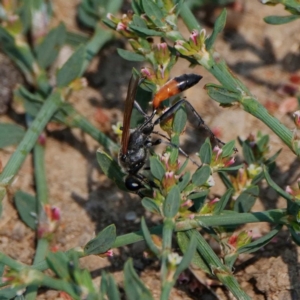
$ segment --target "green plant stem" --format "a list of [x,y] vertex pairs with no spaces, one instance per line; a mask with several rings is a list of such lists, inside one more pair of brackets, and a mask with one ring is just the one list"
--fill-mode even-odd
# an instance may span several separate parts
[[33,154],[34,166],[35,182],[38,201],[42,204],[44,204],[48,203],[48,192],[46,175],[45,166],[44,155],[45,157],[45,147],[38,142],[37,142],[34,148]]
[[166,218],[164,221],[162,233],[162,246],[161,267],[161,277],[162,287],[161,300],[168,299],[169,299],[169,295],[171,291],[171,289],[174,283],[172,279],[173,279],[173,275],[172,278],[168,278],[169,269],[169,265],[168,258],[171,252],[172,246],[172,237],[175,225],[174,219],[170,218]]
[[[292,141],[293,137],[291,130],[287,128],[282,124],[277,119],[270,115],[264,106],[260,104],[241,81],[232,74],[228,67],[224,62],[216,63],[213,57],[213,53],[209,53],[210,57],[204,65],[203,61],[198,61],[198,63],[208,70],[223,86],[230,90],[235,91],[242,92],[242,99],[239,101],[245,111],[251,114],[263,122],[294,152]],[[186,4],[183,4],[181,10],[180,14],[189,30],[191,31],[195,29],[199,30],[199,25],[197,20],[192,13]]]
[[229,269],[224,265],[222,263],[218,257],[215,253],[211,248],[204,238],[198,231],[194,230],[189,230],[186,232],[190,239],[194,233],[196,235],[197,243],[197,250],[206,263],[211,268],[213,273],[233,294],[237,299],[246,300],[250,300],[250,298],[241,288]]
[[[249,213],[229,214],[225,215],[205,216],[197,217],[193,220],[186,220],[177,222],[175,226],[175,231],[183,231],[204,226],[206,227],[213,226],[223,226],[230,225],[235,226],[242,225],[247,223],[266,222],[273,224],[280,224],[282,219],[286,218],[286,210],[281,209],[268,210],[270,211]],[[138,232],[126,234],[118,237],[115,242],[113,248],[116,248],[143,240],[143,236],[142,231],[138,231]],[[149,229],[151,234],[161,235],[162,231],[162,226],[160,225]]]
[[172,244],[172,239],[173,231],[175,226],[174,221],[170,218],[166,218],[164,221],[162,233],[162,253],[161,274],[162,286],[165,283],[168,271],[168,257],[171,252]]
[[[11,258],[7,255],[1,252],[0,253],[0,262],[6,265],[15,270],[20,271],[26,267],[26,266],[19,262]],[[1,285],[2,287],[2,284]]]
[[293,135],[291,130],[286,127],[282,124],[281,124],[279,120],[269,114],[265,107],[262,105],[256,100],[252,98],[244,98],[241,102],[245,111],[248,112],[266,124],[293,152],[295,152],[292,141],[293,141]]
[[[244,213],[223,215],[211,216],[202,216],[197,220],[180,221],[175,224],[175,231],[185,231],[190,229],[199,228],[203,226],[208,227],[210,226],[241,225],[248,223],[267,222],[273,224],[280,224],[286,216],[286,210],[282,209],[275,209],[264,212]],[[142,230],[137,232],[127,234],[117,237],[115,242],[112,248],[116,248],[124,246],[138,242],[144,240]],[[23,266],[2,253],[0,251],[0,263],[11,265],[6,263],[6,258],[10,259],[10,263],[15,263],[16,265],[15,269],[18,267]],[[49,267],[44,259],[43,261],[31,267],[35,268],[34,269],[42,271],[47,269]],[[151,234],[161,235],[163,229],[162,224],[149,229]],[[83,252],[79,252],[73,249],[67,250],[67,255],[73,251],[75,251],[78,253],[79,257],[83,257]]]
[[[44,260],[47,253],[49,247],[49,243],[47,239],[42,238],[38,240],[37,245],[36,251],[33,264],[37,264],[43,261]],[[26,290],[25,300],[32,300],[36,299],[38,288],[38,286],[34,285],[35,286],[29,286]]]
[[266,108],[262,105],[253,97],[249,91],[245,86],[240,80],[233,76],[224,62],[218,63],[215,62],[211,56],[211,61],[210,63],[211,67],[207,69],[219,82],[227,88],[233,90],[242,90],[243,97],[240,102],[242,105],[244,110],[249,113],[263,122],[277,135],[278,135],[289,148],[294,151],[292,144],[292,140],[293,136],[291,130],[287,128],[277,119],[269,114]]
[[95,29],[94,35],[93,36],[86,46],[86,57],[85,61],[83,65],[82,74],[84,73],[93,57],[94,57],[107,42],[112,39],[113,35],[114,34],[110,31],[105,29],[99,24]]
[[182,3],[180,10],[180,15],[188,29],[191,31],[194,29],[198,30],[199,31],[202,29],[200,25],[192,12],[186,3]]
[[60,106],[62,102],[61,96],[58,92],[54,92],[47,98],[44,104],[34,120],[28,129],[23,139],[18,146],[15,152],[13,153],[0,176],[0,184],[1,188],[0,195],[0,201],[2,201],[7,192],[6,189],[12,182],[15,176],[22,165],[27,155],[31,151],[35,144],[39,136],[48,122]]
[[166,282],[163,284],[161,293],[160,300],[166,300],[170,299],[170,295],[173,285],[174,287],[174,283],[173,281],[171,282]]

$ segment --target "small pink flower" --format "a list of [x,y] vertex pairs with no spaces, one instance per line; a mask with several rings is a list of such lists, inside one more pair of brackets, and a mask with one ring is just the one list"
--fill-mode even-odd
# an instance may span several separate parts
[[105,253],[107,257],[113,257],[113,250],[111,249],[106,252]]
[[193,201],[189,199],[180,205],[182,206],[180,207],[191,207],[193,205]]
[[120,21],[117,25],[117,26],[116,30],[119,31],[126,31],[127,29],[127,28],[126,24],[125,24],[121,22]]
[[231,157],[231,159],[225,162],[224,165],[226,167],[228,167],[235,163],[235,157]]
[[215,160],[217,161],[218,160],[220,155],[221,155],[223,151],[219,146],[215,146],[213,150],[214,153],[216,153],[216,156]]
[[45,133],[41,133],[39,137],[38,138],[38,142],[41,146],[45,146],[46,142],[46,134]]
[[290,186],[286,186],[286,189],[285,190],[288,194],[293,195],[294,195],[294,191],[293,190]]
[[55,221],[59,221],[61,217],[61,213],[59,208],[57,207],[52,207],[51,212],[51,219]]
[[198,44],[197,39],[199,35],[199,32],[197,30],[193,30],[191,34],[190,33],[190,38],[193,42],[196,46]]
[[293,113],[294,122],[297,128],[300,128],[300,110],[297,111]]

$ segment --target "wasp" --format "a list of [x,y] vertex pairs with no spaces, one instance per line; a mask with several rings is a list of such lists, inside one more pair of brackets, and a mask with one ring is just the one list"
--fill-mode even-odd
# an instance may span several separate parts
[[[135,98],[138,86],[140,82],[140,78],[131,77],[128,88],[125,105],[121,144],[121,148],[119,154],[119,164],[127,174],[125,181],[125,185],[128,190],[135,192],[139,191],[144,185],[145,179],[143,175],[139,173],[146,163],[148,156],[149,148],[158,144],[161,143],[161,140],[152,141],[151,134],[154,133],[154,127],[168,119],[171,116],[179,109],[182,104],[186,104],[191,110],[196,117],[199,123],[199,126],[206,130],[211,140],[214,144],[222,142],[218,140],[209,128],[205,124],[201,117],[187,100],[181,99],[169,108],[154,121],[154,118],[162,102],[172,96],[176,95],[193,86],[201,80],[202,76],[195,74],[184,74],[170,80],[161,87],[153,97],[153,111],[151,115],[146,114],[136,101]],[[144,117],[144,122],[135,129],[130,129],[130,123],[133,107],[135,107]],[[187,156],[182,150],[181,152]]]

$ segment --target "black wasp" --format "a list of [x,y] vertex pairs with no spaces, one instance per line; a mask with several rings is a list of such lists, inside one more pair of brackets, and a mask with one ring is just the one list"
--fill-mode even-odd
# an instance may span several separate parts
[[[155,126],[166,120],[178,110],[182,104],[187,104],[198,120],[200,126],[206,130],[213,144],[221,143],[206,125],[203,120],[190,103],[186,100],[182,99],[177,102],[168,109],[154,121],[153,120],[156,113],[162,101],[187,89],[199,82],[202,76],[195,74],[183,74],[183,75],[173,78],[160,88],[153,98],[153,111],[151,115],[146,114],[135,100],[137,90],[140,80],[140,78],[131,77],[126,98],[122,133],[121,148],[119,154],[119,163],[126,173],[128,174],[125,179],[125,185],[128,190],[133,191],[137,191],[143,187],[144,177],[139,172],[145,164],[148,156],[149,148],[160,143],[160,140],[152,141],[151,136]],[[144,117],[144,123],[134,129],[130,129],[130,123],[133,107],[135,107]]]

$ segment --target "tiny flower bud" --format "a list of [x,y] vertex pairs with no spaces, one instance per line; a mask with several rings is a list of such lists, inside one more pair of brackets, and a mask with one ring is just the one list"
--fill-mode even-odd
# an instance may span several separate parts
[[295,112],[294,112],[293,116],[294,120],[294,122],[297,128],[299,129],[300,127],[300,110],[299,110]]
[[182,40],[177,40],[174,46],[177,51],[183,55],[187,56],[191,56],[197,53],[191,48],[191,47],[189,43]]
[[104,257],[102,258],[107,257],[113,257],[113,250],[111,249],[109,250],[104,253],[97,255],[100,257]]
[[45,133],[41,133],[38,138],[38,141],[39,145],[44,146],[45,146],[46,142],[46,134]]
[[168,260],[170,265],[174,267],[175,267],[181,262],[182,258],[182,257],[177,254],[179,253],[170,253],[168,256]]
[[209,177],[206,183],[209,187],[211,187],[215,186],[215,182],[212,176],[209,176]]
[[153,69],[146,67],[145,67],[141,69],[141,73],[143,77],[144,77],[150,81],[154,81],[155,79],[155,75]]
[[51,212],[51,220],[57,221],[60,220],[61,215],[60,210],[60,209],[56,207],[52,207]]
[[170,59],[170,52],[166,43],[157,43],[153,50],[154,52],[155,61],[156,60],[158,64],[162,65],[166,65],[169,63]]
[[215,146],[213,150],[213,152],[215,155],[215,161],[219,161],[218,160],[223,151],[219,146]]
[[246,245],[250,243],[252,239],[252,232],[251,230],[249,231],[244,231],[240,232],[238,236],[237,237],[237,244],[236,242],[237,248],[239,248]]
[[108,19],[114,23],[117,24],[120,22],[120,19],[116,18],[113,14],[109,13],[108,12],[106,16],[107,18]]
[[164,189],[168,190],[173,186],[175,185],[177,181],[174,175],[174,172],[172,171],[167,171],[165,174],[164,178],[162,180],[162,184]]
[[224,164],[225,167],[228,167],[235,163],[235,157],[231,157],[230,159],[229,157],[229,161],[228,159]]

